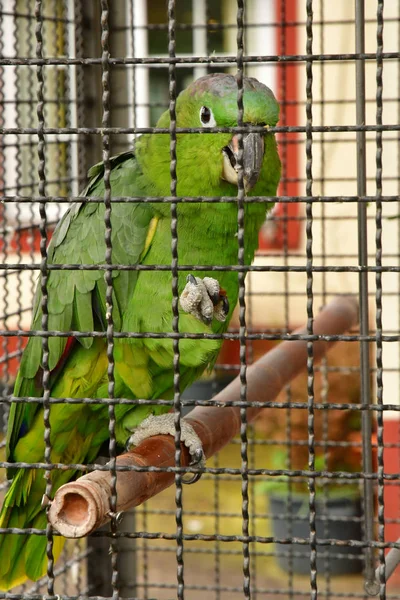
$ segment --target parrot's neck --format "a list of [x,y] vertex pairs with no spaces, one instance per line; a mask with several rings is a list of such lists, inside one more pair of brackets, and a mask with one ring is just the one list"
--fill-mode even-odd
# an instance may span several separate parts
[[[176,211],[178,216],[178,252],[189,260],[188,264],[194,261],[198,264],[210,264],[210,249],[218,251],[225,264],[237,264],[238,248],[238,202],[205,202],[178,202]],[[212,136],[189,134],[178,136],[176,173],[177,177],[176,196],[181,197],[237,197],[238,191],[237,186],[222,179],[222,156],[221,149],[231,137],[224,134],[216,134]],[[142,175],[142,188],[145,195],[171,196],[170,145],[169,136],[161,135],[142,136],[138,142],[137,155]],[[258,244],[258,234],[266,216],[267,205],[259,202],[249,202],[250,198],[246,198],[244,205],[244,230],[245,264],[251,264]],[[250,194],[274,196],[279,178],[279,161],[273,136],[266,136],[265,141],[266,150],[262,170],[258,181]],[[161,229],[165,230],[164,249],[171,245],[171,207],[169,203],[159,203],[152,206],[160,221],[157,230],[159,241]]]

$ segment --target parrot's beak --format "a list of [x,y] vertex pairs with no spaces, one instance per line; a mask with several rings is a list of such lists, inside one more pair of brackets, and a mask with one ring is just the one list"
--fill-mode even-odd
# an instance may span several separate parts
[[[262,135],[258,133],[249,133],[243,135],[243,179],[245,191],[249,191],[257,182],[261,170],[264,153],[264,139]],[[227,181],[236,185],[238,182],[238,170],[239,172],[238,155],[239,148],[238,141],[238,136],[234,135],[229,145],[224,147],[222,151],[223,157],[223,173],[222,178]]]

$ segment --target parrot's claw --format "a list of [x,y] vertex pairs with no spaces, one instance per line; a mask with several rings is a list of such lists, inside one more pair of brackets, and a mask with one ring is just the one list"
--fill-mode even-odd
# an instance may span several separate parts
[[206,277],[202,279],[189,274],[187,277],[187,283],[180,297],[180,303],[183,310],[192,315],[207,325],[211,324],[213,318],[224,323],[229,312],[229,302],[225,291],[220,286],[218,281],[214,278]]
[[[198,447],[191,455],[192,459],[189,465],[191,467],[204,468],[205,464],[205,456],[202,447]],[[198,473],[194,473],[188,477],[184,476],[182,479],[182,483],[189,485],[197,482],[201,478],[202,474],[201,472],[196,472]]]
[[[156,416],[152,415],[143,420],[135,430],[128,440],[128,449],[139,444],[146,439],[158,435],[164,435],[168,434],[174,436],[176,431],[175,424],[175,417],[174,413],[169,413],[164,415]],[[200,439],[190,424],[184,418],[180,420],[181,432],[180,441],[187,446],[192,460],[189,465],[202,470],[205,466],[205,457]],[[201,472],[193,474],[189,479],[182,478],[182,482],[188,484],[194,483],[199,480],[201,476]]]

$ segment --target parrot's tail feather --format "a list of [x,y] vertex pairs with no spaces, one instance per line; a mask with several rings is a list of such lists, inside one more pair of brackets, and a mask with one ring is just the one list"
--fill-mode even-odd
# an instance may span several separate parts
[[[47,521],[45,510],[41,508],[41,499],[40,492],[44,493],[45,483],[42,474],[34,470],[25,471],[20,470],[16,475],[5,497],[0,516],[0,528],[6,528],[12,531],[0,534],[0,590],[7,591],[29,580],[35,581],[47,573],[47,537],[43,534],[27,534],[11,530],[32,529],[45,530]],[[56,561],[66,540],[58,536],[54,538],[53,555]],[[31,493],[26,493],[28,488]]]

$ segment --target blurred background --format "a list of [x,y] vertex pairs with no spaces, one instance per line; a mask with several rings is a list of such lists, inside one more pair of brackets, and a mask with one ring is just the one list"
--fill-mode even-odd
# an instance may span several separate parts
[[[325,56],[312,62],[312,126],[331,126],[329,131],[312,133],[312,194],[325,200],[313,203],[312,215],[313,287],[314,313],[336,295],[358,294],[357,154],[356,149],[356,99],[355,60],[347,55],[355,52],[354,2],[347,0],[313,2],[312,54]],[[39,208],[30,199],[38,195],[37,78],[35,65],[26,60],[0,61],[0,187],[5,200],[0,206],[0,262],[16,267],[0,270],[0,379],[5,399],[10,394],[26,338],[9,333],[29,329],[37,271],[22,266],[40,262]],[[84,186],[88,167],[101,159],[102,136],[83,130],[101,126],[102,112],[101,62],[86,64],[78,59],[101,58],[101,2],[77,0],[43,0],[43,57],[61,59],[43,68],[45,126],[56,131],[45,134],[47,214],[49,234],[68,205],[56,199],[77,195]],[[265,269],[250,274],[246,279],[247,331],[266,334],[269,339],[248,342],[247,357],[249,364],[307,319],[306,219],[306,132],[282,132],[277,135],[282,163],[282,178],[279,193],[284,199],[266,219],[255,264]],[[198,485],[184,489],[184,531],[210,535],[210,541],[184,541],[185,589],[189,598],[242,598],[243,558],[240,542],[224,542],[221,536],[240,535],[242,528],[241,477],[225,473],[204,475]],[[246,62],[245,72],[272,88],[281,106],[280,126],[306,126],[306,88],[307,8],[305,0],[245,0],[245,55],[256,57],[293,56],[293,60],[257,60]],[[127,555],[123,596],[162,599],[176,597],[176,543],[167,536],[176,532],[174,492],[169,489],[125,517],[120,526],[139,534],[122,548]],[[169,102],[167,64],[134,64],[128,61],[111,65],[111,127],[129,128],[154,126]],[[176,0],[176,49],[178,57],[236,57],[237,3],[233,0]],[[308,495],[306,479],[250,476],[250,534],[256,536],[296,537],[309,536]],[[383,403],[399,406],[400,262],[400,224],[398,202],[383,202],[383,265],[390,268],[382,274]],[[249,468],[304,470],[308,464],[307,410],[299,408],[267,408],[249,432]],[[111,57],[158,58],[168,57],[168,20],[165,0],[118,0],[110,3],[109,21]],[[309,596],[310,551],[308,545],[253,542],[250,546],[253,598],[300,598]],[[400,116],[400,10],[398,2],[386,2],[384,9],[384,51],[394,56],[384,60],[383,77],[383,148],[382,192],[386,196],[397,197],[400,187],[400,148],[397,124]],[[315,443],[316,469],[354,473],[362,471],[360,410],[316,410]],[[363,499],[359,480],[316,481],[318,537],[363,540]],[[68,543],[56,580],[56,592],[67,595],[109,595],[110,576],[107,539]],[[359,343],[341,341],[315,372],[315,403],[360,403]],[[363,597],[363,550],[358,547],[322,547],[318,551],[318,589],[323,598]],[[6,59],[33,59],[37,54],[35,4],[32,0],[0,0],[0,55]],[[398,411],[384,411],[384,470],[395,477],[385,483],[385,541],[395,542],[400,535],[399,443],[400,435]],[[184,394],[186,398],[209,398],[239,372],[239,343],[226,342],[213,373]],[[178,64],[176,72],[178,92],[194,79],[210,72],[236,72],[235,63]],[[376,124],[377,100],[376,59],[366,60],[366,124]],[[376,196],[377,131],[367,131],[367,196]],[[381,3],[369,0],[365,7],[366,53],[377,52],[377,10]],[[217,468],[241,467],[240,440],[236,440],[208,464]],[[298,377],[277,401],[293,403],[307,402],[307,375]],[[369,264],[376,263],[376,208],[372,199],[367,208]],[[120,133],[110,136],[113,155],[132,146],[136,133]],[[376,286],[375,273],[369,273],[370,335],[375,335]],[[372,400],[376,394],[375,343],[370,344],[370,380]],[[396,572],[388,583],[388,598],[400,598],[400,576]],[[9,404],[0,402],[5,429]],[[40,583],[23,591],[41,593],[45,588]],[[373,433],[374,463],[376,468],[376,437]],[[231,328],[237,331],[237,318]]]

